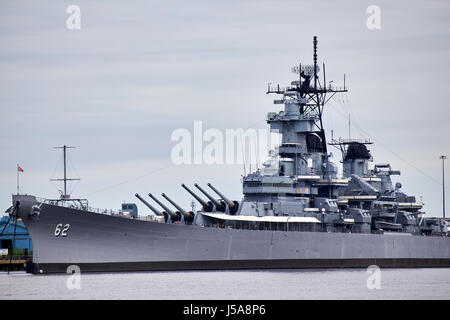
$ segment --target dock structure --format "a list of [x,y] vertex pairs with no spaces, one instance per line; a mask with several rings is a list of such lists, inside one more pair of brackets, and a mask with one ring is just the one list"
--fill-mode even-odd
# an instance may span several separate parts
[[12,219],[8,219],[8,216],[5,216],[0,219],[0,271],[12,271],[25,270],[27,260],[32,259],[32,249],[33,251],[32,241],[27,229],[20,219],[15,223]]
[[0,256],[0,271],[25,271],[26,269],[27,262],[30,258],[31,257],[25,256]]

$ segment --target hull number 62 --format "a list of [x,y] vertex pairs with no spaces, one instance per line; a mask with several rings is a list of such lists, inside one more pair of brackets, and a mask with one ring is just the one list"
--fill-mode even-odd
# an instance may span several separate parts
[[67,233],[70,227],[70,224],[64,224],[66,225],[61,224],[57,224],[57,225],[54,232],[55,237],[60,237],[58,236],[65,237],[67,236]]

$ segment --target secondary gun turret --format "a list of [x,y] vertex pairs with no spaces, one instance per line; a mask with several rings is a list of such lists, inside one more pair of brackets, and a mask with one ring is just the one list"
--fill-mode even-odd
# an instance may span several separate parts
[[217,201],[215,198],[210,195],[197,184],[195,182],[194,186],[200,190],[214,205],[215,206],[217,211],[225,212],[226,210],[226,206],[225,202],[221,201]]
[[149,197],[151,198],[161,206],[170,216],[171,223],[172,222],[180,221],[181,219],[181,213],[177,211],[175,212],[171,210],[162,203],[150,193],[149,192]]
[[212,202],[210,201],[208,201],[206,202],[189,189],[185,184],[180,185],[187,191],[203,206],[203,210],[206,212],[212,212],[214,207]]
[[166,223],[168,219],[168,215],[167,212],[162,212],[158,210],[154,207],[151,205],[137,193],[134,195],[145,204],[149,209],[155,213],[155,215],[160,216],[164,216],[164,219]]
[[192,223],[194,219],[195,214],[191,211],[187,211],[182,208],[179,206],[166,195],[164,193],[160,194],[169,202],[178,210],[183,214],[184,220],[184,221],[188,223]]
[[239,202],[237,201],[232,201],[230,200],[226,197],[214,187],[209,183],[207,185],[216,193],[217,193],[228,206],[229,212],[230,214],[234,214],[238,211],[239,207]]
[[391,178],[392,175],[400,175],[400,171],[396,170],[392,170],[390,164],[376,164],[374,168],[374,174],[381,179],[381,190],[379,191],[386,193],[390,193],[394,191],[394,189]]

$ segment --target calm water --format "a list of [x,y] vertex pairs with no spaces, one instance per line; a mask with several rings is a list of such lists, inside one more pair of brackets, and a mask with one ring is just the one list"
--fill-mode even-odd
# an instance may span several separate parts
[[86,274],[80,274],[80,289],[68,289],[67,284],[70,275],[32,275],[21,272],[0,273],[0,299],[198,299],[281,299],[285,300],[290,299],[450,299],[450,268],[433,268],[431,269],[381,269],[379,281],[380,289],[368,289],[367,283],[370,276],[365,269],[330,270],[244,271],[202,271]]

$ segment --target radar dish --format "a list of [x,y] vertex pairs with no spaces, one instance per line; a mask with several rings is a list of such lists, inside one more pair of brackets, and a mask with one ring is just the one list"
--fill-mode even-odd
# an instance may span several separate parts
[[[292,72],[298,74],[302,73],[303,74],[307,76],[311,76],[314,75],[314,65],[298,65],[300,66],[295,66],[292,68]],[[320,68],[318,65],[316,68],[317,74],[320,70]]]

